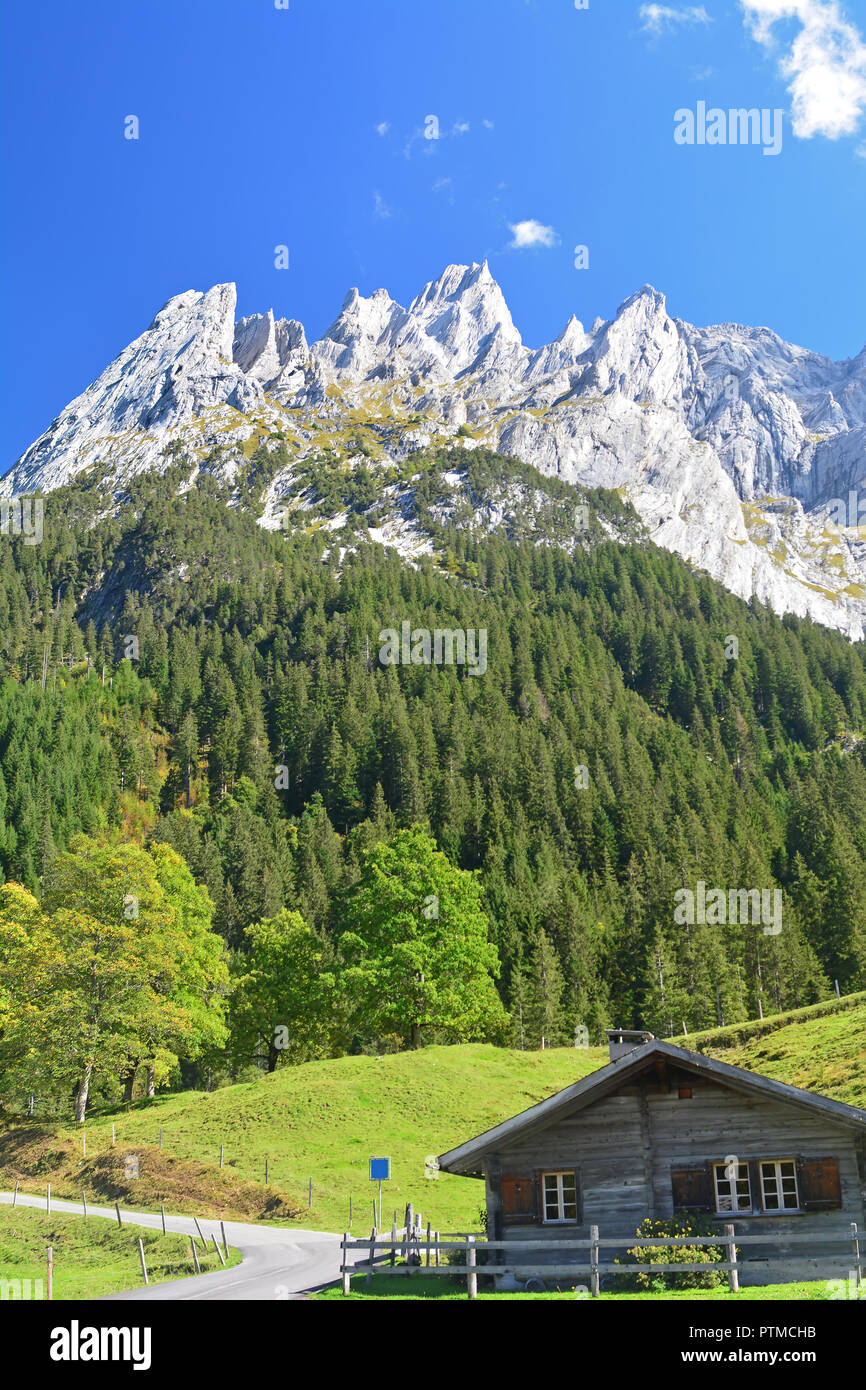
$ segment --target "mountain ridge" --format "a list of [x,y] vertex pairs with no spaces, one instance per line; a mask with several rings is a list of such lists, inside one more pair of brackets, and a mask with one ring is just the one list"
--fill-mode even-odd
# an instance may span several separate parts
[[64,409],[0,482],[2,493],[49,492],[88,471],[106,481],[117,496],[135,473],[164,466],[165,450],[177,442],[193,466],[231,480],[260,442],[270,449],[285,440],[293,462],[274,477],[262,502],[262,523],[269,526],[290,486],[292,463],[322,452],[350,465],[361,457],[351,450],[359,424],[371,431],[368,455],[375,462],[401,461],[433,440],[455,439],[507,453],[580,487],[619,488],[632,501],[655,541],[710,573],[737,595],[818,620],[859,640],[866,629],[866,536],[847,513],[839,526],[839,507],[866,482],[866,349],[841,363],[786,342],[770,328],[728,324],[700,328],[668,314],[665,295],[647,283],[588,331],[573,313],[556,339],[535,349],[526,346],[487,262],[449,266],[404,308],[382,288],[365,297],[354,287],[322,337],[309,344],[302,323],[268,313],[236,319],[236,287],[231,282],[174,296],[92,384]]

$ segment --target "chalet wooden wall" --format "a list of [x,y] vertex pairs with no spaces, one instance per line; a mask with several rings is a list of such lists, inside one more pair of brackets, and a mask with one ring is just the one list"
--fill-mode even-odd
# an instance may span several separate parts
[[[768,1234],[777,1255],[786,1234],[814,1233],[814,1246],[791,1246],[789,1271],[765,1268],[770,1246],[743,1248],[745,1283],[809,1276],[803,1261],[814,1261],[813,1277],[821,1277],[829,1259],[840,1269],[846,1263],[847,1246],[826,1244],[828,1234],[848,1236],[852,1220],[857,1222],[866,1243],[866,1144],[854,1131],[826,1117],[773,1100],[738,1092],[718,1082],[670,1067],[639,1080],[540,1131],[518,1138],[489,1157],[485,1164],[488,1227],[491,1237],[539,1241],[588,1236],[590,1224],[598,1225],[601,1235],[631,1237],[644,1218],[664,1219],[673,1215],[672,1169],[737,1154],[738,1160],[834,1156],[838,1161],[842,1208],[787,1216],[727,1216],[742,1234]],[[502,1176],[537,1176],[546,1169],[577,1170],[582,1198],[581,1225],[546,1225],[537,1220],[512,1219],[503,1225],[499,1195]],[[679,1099],[679,1087],[691,1089],[692,1099]]]

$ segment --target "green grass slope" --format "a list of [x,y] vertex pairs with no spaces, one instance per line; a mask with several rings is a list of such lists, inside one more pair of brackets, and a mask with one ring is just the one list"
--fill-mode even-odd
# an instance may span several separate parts
[[[606,1063],[607,1049],[552,1049],[538,1054],[471,1044],[463,1047],[436,1047],[380,1057],[350,1057],[285,1068],[263,1079],[210,1092],[161,1096],[115,1115],[118,1149],[139,1152],[142,1179],[169,1158],[180,1168],[167,1203],[178,1204],[183,1171],[218,1179],[200,1188],[212,1216],[236,1186],[256,1195],[247,1209],[259,1219],[284,1219],[294,1210],[303,1226],[338,1231],[347,1228],[351,1196],[354,1233],[370,1228],[374,1187],[367,1177],[369,1156],[390,1155],[393,1179],[383,1190],[386,1216],[410,1201],[442,1232],[476,1229],[484,1192],[479,1182],[443,1174],[428,1179],[425,1161],[559,1090]],[[825,1005],[742,1028],[739,1042],[731,1029],[677,1041],[729,1062],[866,1109],[866,998],[841,1000],[830,1013]],[[83,1162],[70,1166],[70,1148],[80,1156],[81,1134],[70,1127],[55,1133],[36,1166],[28,1156],[27,1124],[0,1136],[0,1185],[9,1188],[17,1175],[28,1190],[41,1190],[52,1177],[52,1153],[64,1155],[64,1180],[74,1186]],[[110,1152],[112,1116],[89,1118],[86,1129],[88,1164]],[[148,1187],[125,1184],[120,1199],[131,1205],[152,1206],[158,1188],[152,1179]],[[313,1178],[313,1208],[307,1209],[308,1179]],[[269,1160],[270,1188],[263,1187],[265,1159]],[[271,1204],[278,1193],[292,1194],[290,1202]],[[218,1169],[220,1144],[224,1145],[224,1171]],[[162,1128],[163,1154],[156,1148]]]
[[[23,1281],[42,1281],[41,1285],[31,1282],[30,1297],[47,1297],[46,1247],[54,1249],[53,1297],[58,1300],[92,1299],[143,1286],[138,1243],[142,1239],[150,1284],[185,1278],[195,1273],[189,1238],[176,1234],[167,1234],[138,1227],[118,1227],[104,1218],[76,1216],[66,1213],[44,1213],[31,1208],[0,1206],[0,1300],[23,1296],[26,1286]],[[215,1250],[206,1253],[199,1248],[199,1263],[203,1273],[222,1267]],[[240,1253],[230,1247],[228,1265],[240,1263]],[[21,1280],[21,1290],[11,1284]]]
[[[410,1201],[441,1230],[474,1229],[484,1192],[479,1182],[444,1174],[426,1180],[424,1160],[531,1105],[605,1064],[606,1049],[553,1049],[537,1053],[470,1045],[461,1047],[436,1047],[380,1057],[347,1057],[282,1069],[260,1080],[207,1093],[185,1093],[155,1098],[117,1116],[89,1119],[86,1127],[88,1159],[110,1149],[112,1117],[119,1147],[139,1152],[142,1177],[163,1130],[163,1154],[216,1168],[222,1143],[226,1171],[261,1184],[267,1157],[271,1184],[300,1198],[300,1223],[313,1228],[340,1231],[347,1227],[351,1194],[354,1230],[371,1226],[373,1185],[368,1178],[368,1157],[386,1155],[392,1158],[392,1182],[384,1187],[383,1208],[390,1212]],[[9,1188],[19,1174],[28,1190],[42,1190],[52,1176],[43,1162],[37,1174],[25,1160],[20,1137],[28,1126],[17,1126],[5,1143],[0,1137],[0,1185]],[[55,1133],[56,1141],[81,1143],[80,1133],[69,1127]],[[131,1206],[146,1204],[128,1182],[122,1197]],[[308,1181],[313,1177],[313,1210],[307,1210]],[[19,1136],[15,1162],[12,1147],[14,1135]]]
[[811,1018],[747,1037],[737,1045],[702,1044],[700,1050],[724,1061],[807,1090],[812,1090],[848,1104],[866,1108],[866,996],[862,1002],[834,1013]]

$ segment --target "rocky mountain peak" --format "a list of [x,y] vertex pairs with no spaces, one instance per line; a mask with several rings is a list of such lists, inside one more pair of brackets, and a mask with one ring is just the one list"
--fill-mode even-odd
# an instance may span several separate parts
[[842,363],[786,342],[769,329],[726,324],[700,328],[669,316],[664,295],[648,283],[588,331],[573,313],[556,339],[532,352],[524,346],[501,290],[486,262],[449,266],[404,308],[382,288],[366,296],[352,288],[326,334],[309,347],[302,324],[268,312],[236,319],[236,286],[222,283],[204,292],[189,290],[168,299],[150,324],[22,455],[0,486],[6,494],[52,490],[91,467],[120,491],[132,473],[163,465],[165,446],[178,439],[190,461],[232,472],[245,464],[250,439],[289,439],[298,458],[323,448],[340,453],[345,433],[365,418],[378,437],[376,457],[398,459],[426,442],[450,439],[462,425],[466,447],[478,440],[581,486],[619,487],[632,499],[654,539],[710,572],[733,590],[862,636],[866,614],[866,548],[855,531],[826,530],[829,504],[866,485],[866,350]]

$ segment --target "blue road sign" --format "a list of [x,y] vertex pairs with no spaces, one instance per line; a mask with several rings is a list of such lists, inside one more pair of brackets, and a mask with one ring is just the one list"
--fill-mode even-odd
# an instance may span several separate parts
[[390,1181],[391,1174],[390,1169],[391,1162],[390,1157],[371,1157],[369,1161],[370,1167],[370,1180],[377,1181]]

